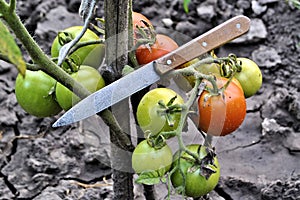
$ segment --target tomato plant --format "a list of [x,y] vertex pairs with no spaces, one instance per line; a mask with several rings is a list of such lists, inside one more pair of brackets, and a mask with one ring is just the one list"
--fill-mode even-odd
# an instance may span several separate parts
[[173,155],[171,150],[169,146],[168,145],[164,145],[163,147],[157,149],[148,144],[147,140],[144,140],[138,144],[135,149],[132,155],[132,166],[135,172],[139,174],[143,172],[157,171],[155,172],[157,172],[159,176],[163,176],[170,168],[172,163]]
[[[144,132],[149,132],[153,135],[155,135],[162,131],[169,131],[174,130],[177,128],[180,117],[180,112],[176,106],[176,104],[181,105],[184,103],[182,97],[172,90],[167,88],[157,88],[152,90],[145,94],[139,103],[137,110],[137,120],[139,125]],[[174,101],[168,107],[168,103],[174,99]],[[168,120],[175,122],[171,125]],[[162,106],[159,102],[163,103],[166,106]]]
[[[87,89],[91,92],[94,92],[105,86],[105,84],[104,80],[100,74],[97,70],[89,66],[81,65],[78,71],[79,72],[76,72],[71,75],[74,79],[80,83]],[[67,110],[80,101],[80,98],[77,96],[67,88],[60,83],[57,83],[56,88],[56,92],[55,90],[57,100],[60,106],[65,110]]]
[[155,43],[149,47],[149,45],[143,45],[139,46],[136,50],[136,56],[137,60],[140,65],[146,64],[154,60],[159,58],[168,53],[178,48],[178,45],[174,40],[167,36],[162,34],[157,34]]
[[[171,175],[171,179],[172,185],[176,188],[184,187],[180,190],[187,196],[196,198],[206,194],[213,190],[217,184],[219,180],[220,174],[220,168],[217,157],[213,155],[208,154],[206,147],[197,144],[189,145],[188,144],[187,149],[193,153],[199,156],[200,163],[195,160],[192,156],[185,152],[180,155],[177,151],[174,156],[174,160],[172,166],[173,170],[175,167],[175,172]],[[185,176],[185,181],[183,176],[183,175]]]
[[243,89],[245,97],[247,98],[253,96],[260,88],[262,84],[262,75],[261,71],[258,66],[255,62],[247,58],[237,58],[238,61],[240,61],[242,65],[241,64],[242,69],[241,71],[236,73],[234,77],[239,81]]
[[[203,92],[199,98],[198,102],[199,116],[199,128],[208,134],[216,136],[223,136],[228,134],[232,132],[238,128],[242,123],[245,117],[246,113],[246,103],[243,91],[238,85],[231,81],[228,86],[220,95],[216,94],[211,94],[206,91]],[[223,77],[217,77],[217,82],[218,88],[223,87],[227,83],[228,79]]]
[[[145,174],[140,180],[142,184],[146,179],[150,179],[153,174],[142,173],[154,171],[161,177],[169,170],[172,162],[172,153],[170,147],[164,143],[170,135],[176,136],[181,150],[175,155],[171,180],[173,185],[179,190],[182,185],[184,194],[196,198],[210,192],[217,184],[220,174],[220,169],[218,161],[214,153],[204,146],[198,145],[185,146],[182,136],[183,128],[186,121],[182,120],[178,127],[179,119],[186,119],[191,112],[194,101],[202,91],[202,85],[198,87],[201,79],[209,79],[214,84],[211,76],[204,76],[203,74],[216,74],[218,87],[223,87],[227,79],[222,79],[218,75],[226,75],[219,72],[227,72],[226,77],[235,72],[233,69],[236,57],[230,57],[212,61],[212,64],[204,64],[197,68],[198,72],[194,70],[186,72],[198,79],[193,83],[197,86],[190,91],[188,100],[185,104],[183,99],[172,90],[165,88],[159,88],[152,90],[145,95],[138,106],[137,117],[138,122],[145,133],[150,133],[149,138],[137,145],[132,156],[132,167],[140,175]],[[245,92],[245,96],[252,96],[261,86],[261,74],[252,71],[253,67],[249,70],[250,63],[248,67],[242,66],[242,71],[235,75],[243,85],[241,86],[235,79],[226,87],[217,91],[216,87],[202,93],[198,101],[200,118],[198,128],[212,135],[225,135],[237,129],[245,117],[246,109],[245,99],[242,88]],[[62,85],[40,71],[34,72],[28,71],[25,78],[18,76],[16,82],[16,93],[17,99],[21,106],[31,114],[38,116],[52,116],[64,109],[68,110],[71,106],[79,101],[78,97]],[[57,66],[46,56],[32,39],[19,19],[13,12],[16,6],[14,0],[9,4],[0,0],[0,14],[5,24],[0,23],[3,30],[7,25],[15,35],[24,45],[35,65],[27,65],[35,68],[39,67],[60,80],[65,80],[63,85],[68,85],[74,81],[60,70],[55,70]],[[133,12],[133,28],[147,26],[143,29],[139,29],[141,38],[133,38],[140,41],[134,45],[146,44],[137,48],[136,55],[140,65],[145,64],[166,54],[176,49],[179,45],[166,35],[156,35],[150,21],[144,16],[139,13]],[[98,71],[89,66],[98,68],[103,60],[104,54],[104,45],[93,44],[78,49],[68,57],[80,70],[71,75],[76,81],[76,88],[80,88],[77,81],[89,90],[93,92],[103,87],[105,83]],[[113,146],[115,152],[133,149],[125,132],[119,125],[110,111],[106,109],[107,115],[102,116],[115,134],[112,143],[117,145]],[[83,27],[71,27],[62,32],[54,41],[51,50],[52,57],[57,57],[62,46],[75,38]],[[117,16],[112,10],[107,9],[105,14],[112,16],[105,19],[120,22],[116,27],[115,32],[131,16],[124,16],[123,12],[119,12]],[[99,41],[99,37],[89,29],[79,42]],[[132,177],[130,173],[115,173],[113,177],[116,180],[121,177],[121,183],[131,183]],[[203,134],[205,138],[205,145],[211,146],[211,136]],[[130,45],[120,45],[119,52],[127,52]],[[112,157],[112,166],[116,166],[121,159]],[[76,90],[80,96],[88,96],[85,90]],[[124,66],[123,60],[116,60],[116,66]],[[213,62],[222,63],[225,70],[220,71],[219,66]],[[108,38],[116,36],[109,32],[105,33]],[[88,21],[92,15],[82,17]],[[96,1],[82,1],[82,3],[93,3]],[[87,10],[82,10],[81,14],[85,15]],[[246,60],[242,60],[242,65],[247,64]],[[120,77],[120,74],[113,74],[114,77]],[[4,38],[2,42],[6,48],[6,43]],[[77,71],[75,66],[70,72]],[[116,8],[117,3],[113,4],[112,8]],[[188,63],[197,62],[198,58]],[[17,65],[21,59],[16,62],[11,62]],[[156,145],[156,143],[162,142],[163,145]],[[89,11],[93,11],[95,7],[91,7]],[[134,195],[129,194],[127,200]],[[13,51],[8,51],[9,57]],[[131,189],[130,185],[125,190]],[[5,47],[3,53],[7,53]],[[7,60],[6,55],[2,59]],[[55,101],[56,96],[59,104]],[[25,62],[23,68],[25,72]],[[17,67],[21,71],[22,67]],[[109,52],[113,54],[118,52]]]
[[[105,50],[104,44],[91,44],[93,45],[89,45],[81,47],[71,54],[69,57],[76,65],[87,65],[91,66],[95,68],[99,68],[102,63],[104,58]],[[51,56],[53,57],[57,57],[59,56],[59,52],[62,46],[67,43],[71,41],[73,39],[81,32],[82,28],[82,26],[73,26],[64,30],[57,35],[52,44],[51,49]],[[89,29],[87,29],[87,30],[79,42],[96,41],[101,39],[93,32]],[[63,64],[66,65],[66,63]]]
[[54,95],[54,90],[56,82],[54,79],[42,71],[34,71],[26,70],[26,74],[25,79],[20,73],[17,77],[15,85],[15,94],[18,102],[21,107],[27,112],[32,115],[39,117],[47,117],[55,115],[59,113],[63,109],[59,105],[55,100]]

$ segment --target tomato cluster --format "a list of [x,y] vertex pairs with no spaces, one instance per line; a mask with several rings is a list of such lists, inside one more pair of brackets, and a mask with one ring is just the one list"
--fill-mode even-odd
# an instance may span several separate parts
[[[147,180],[161,178],[168,173],[171,183],[178,193],[195,198],[205,195],[215,188],[220,176],[220,166],[214,150],[206,140],[203,145],[195,144],[184,146],[181,135],[186,119],[183,113],[187,116],[190,110],[183,98],[174,90],[167,88],[155,88],[146,93],[140,101],[136,113],[137,122],[147,138],[137,145],[132,155],[132,169]],[[205,90],[197,96],[199,118],[196,121],[197,128],[208,138],[214,136],[225,136],[237,130],[244,120],[246,113],[246,98],[253,96],[260,89],[262,82],[262,74],[258,66],[251,60],[247,58],[228,58],[227,62],[212,55],[213,62],[201,64],[193,69],[193,73],[188,76],[188,80],[197,92],[200,81],[205,84]],[[21,107],[27,112],[38,117],[46,117],[56,115],[62,110],[67,110],[80,101],[79,97],[60,83],[42,71],[33,71],[27,70],[25,77],[17,75],[15,91],[17,100]],[[98,70],[104,58],[104,45],[99,43],[100,38],[91,30],[87,30],[79,42],[86,44],[72,52],[66,59],[62,66],[71,76],[90,92],[94,92],[105,86],[105,82]],[[144,65],[178,48],[177,43],[168,36],[161,34],[153,34],[152,22],[140,13],[133,12],[133,36],[137,45],[141,39],[145,41],[136,47],[135,54],[139,65]],[[62,47],[76,37],[83,28],[76,25],[60,32],[53,42],[50,55],[56,60]],[[179,150],[173,155],[171,148],[167,143],[168,139],[176,136],[178,140]],[[201,58],[195,58],[177,69],[187,68],[201,62]]]
[[[138,177],[138,183],[151,184],[155,184],[157,180],[149,183],[149,179],[156,177],[163,178],[167,172],[170,176],[170,181],[177,192],[187,196],[197,198],[206,194],[213,190],[217,185],[220,175],[220,166],[210,142],[205,141],[204,145],[194,144],[183,147],[178,138],[179,149],[173,156],[166,140],[174,136],[180,137],[184,122],[182,115],[186,105],[183,99],[179,94],[172,90],[167,88],[156,88],[147,92],[142,98],[139,103],[136,114],[138,124],[145,134],[146,139],[137,145],[132,156],[132,166],[136,173],[140,175],[141,181]],[[262,75],[258,66],[251,60],[247,58],[238,58],[232,55],[225,58],[219,58],[213,52],[210,56],[211,62],[201,63],[201,58],[196,58],[182,65],[175,70],[184,72],[184,68],[189,68],[193,65],[193,73],[182,73],[192,87],[198,88],[200,82],[205,83],[205,90],[201,92],[197,98],[198,108],[198,118],[194,121],[200,131],[208,138],[215,136],[225,136],[232,133],[240,127],[244,120],[246,115],[246,98],[252,96],[260,89],[262,82]],[[155,42],[140,45],[136,50],[136,57],[140,65],[146,64],[178,48],[177,43],[166,35],[155,34]],[[134,31],[141,31],[136,26],[151,28],[152,24],[146,17],[137,13],[133,13]],[[136,33],[134,36],[138,40]],[[148,180],[143,183],[143,179]]]
[[[75,94],[51,77],[42,71],[33,71],[27,70],[25,77],[19,74],[16,80],[15,89],[16,98],[20,106],[27,112],[32,115],[39,117],[49,117],[58,114],[60,111],[69,109],[80,100]],[[84,42],[91,43],[76,50],[67,57],[68,61],[64,62],[62,66],[71,76],[88,90],[94,92],[105,86],[104,80],[97,69],[103,61],[104,57],[104,45],[99,43],[92,44],[93,42],[101,40],[95,33],[88,29],[79,42]],[[83,27],[79,26],[74,26],[66,29],[59,33],[52,43],[51,51],[51,55],[55,61],[63,45],[71,41],[79,34]]]

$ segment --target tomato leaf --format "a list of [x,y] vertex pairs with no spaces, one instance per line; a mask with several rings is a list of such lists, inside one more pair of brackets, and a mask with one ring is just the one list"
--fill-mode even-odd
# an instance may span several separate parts
[[189,11],[188,6],[191,0],[183,0],[183,7],[185,12],[188,13]]
[[142,172],[136,180],[135,182],[140,184],[151,185],[157,184],[161,182],[159,181],[163,181],[162,178],[157,171],[145,171],[147,172]]
[[17,67],[20,73],[24,76],[25,74],[26,68],[26,64],[24,60],[23,59],[22,54],[20,49],[16,43],[13,36],[10,33],[8,29],[3,23],[0,19],[0,52],[2,55],[7,57],[9,61]]

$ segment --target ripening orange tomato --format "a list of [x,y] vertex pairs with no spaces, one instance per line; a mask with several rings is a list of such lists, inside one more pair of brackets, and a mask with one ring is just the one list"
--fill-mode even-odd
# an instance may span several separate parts
[[[202,93],[198,100],[199,118],[199,128],[203,131],[210,135],[217,136],[224,136],[231,133],[237,129],[242,123],[245,117],[246,113],[246,102],[243,90],[235,82],[230,82],[230,83],[222,95],[212,96],[206,96],[209,94],[206,90]],[[223,77],[217,77],[217,84],[219,88],[225,85],[228,79]],[[210,83],[207,87],[212,87]]]

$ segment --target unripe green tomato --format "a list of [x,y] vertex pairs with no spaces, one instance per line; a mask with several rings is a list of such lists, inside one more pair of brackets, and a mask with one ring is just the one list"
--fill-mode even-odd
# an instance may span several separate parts
[[168,88],[156,88],[151,90],[145,94],[139,103],[137,110],[137,120],[139,125],[144,132],[149,132],[154,135],[155,135],[162,131],[171,131],[176,129],[178,125],[180,119],[181,113],[173,113],[174,119],[174,126],[170,127],[165,116],[160,114],[159,112],[161,109],[160,105],[157,103],[161,100],[163,103],[167,104],[173,97],[177,96],[177,97],[172,105],[178,104],[183,105],[184,101],[181,96],[174,91]]
[[[69,56],[69,58],[73,60],[76,65],[87,65],[97,69],[100,67],[103,61],[105,52],[105,48],[104,44],[92,44],[94,45],[89,45],[81,47]],[[100,39],[94,32],[89,29],[87,29],[87,30],[79,42],[83,42],[100,40]],[[52,44],[51,51],[51,56],[53,57],[57,57],[59,56],[59,52],[62,46],[59,41],[59,37],[57,36],[54,40]],[[67,33],[70,38],[73,39],[80,33],[83,27],[81,26],[74,26],[66,29],[61,32]],[[66,63],[62,64],[66,67],[68,67]]]
[[144,140],[138,144],[135,149],[132,156],[132,167],[137,174],[144,172],[150,171],[154,171],[158,172],[159,176],[163,176],[170,169],[172,162],[172,152],[169,146],[167,145],[164,146],[160,149],[156,149],[152,147],[148,144],[147,140]]
[[[185,190],[185,195],[190,197],[197,198],[207,194],[215,188],[219,180],[220,176],[220,168],[217,157],[213,157],[214,165],[209,164],[208,167],[216,171],[210,175],[207,180],[205,176],[201,175],[201,171],[199,167],[196,166],[190,161],[187,159],[192,159],[194,158],[186,153],[183,153],[180,159],[180,166],[176,170],[171,176],[171,180],[172,184],[175,188],[180,186],[184,186]],[[204,148],[197,144],[193,144],[186,147],[193,153],[198,154],[200,147],[200,159],[203,159],[207,154]],[[178,166],[179,155],[177,151],[174,156],[174,160],[173,162],[172,169]],[[181,169],[186,179],[185,185],[183,185],[183,178],[180,172],[180,168]]]
[[239,81],[243,89],[245,97],[247,98],[253,96],[260,88],[262,84],[262,75],[261,71],[258,66],[255,62],[247,58],[237,58],[237,60],[242,62],[242,71],[237,73],[236,73],[234,77]]
[[[207,74],[207,75],[212,74],[218,76],[222,75],[220,73],[220,66],[216,63],[211,63],[209,64],[204,64],[199,66],[196,70],[200,72],[200,73]],[[207,57],[213,58],[217,58],[216,54],[212,53]]]
[[219,66],[217,63],[213,63],[209,64],[204,64],[198,67],[199,68],[195,69],[201,73],[209,75],[209,74],[220,75],[220,71]]
[[55,100],[54,94],[54,90],[56,82],[57,81],[42,71],[34,71],[26,70],[25,79],[20,73],[17,77],[15,85],[15,90],[16,98],[20,106],[28,113],[37,117],[47,117],[55,115],[59,113],[63,109],[59,105]]
[[[91,67],[83,65],[81,65],[78,71],[78,72],[73,73],[71,76],[77,81],[82,84],[85,88],[91,92],[94,92],[104,87],[105,85],[105,81],[97,70]],[[60,83],[57,83],[56,88],[56,98],[60,106],[65,110],[67,110],[80,101],[80,98]]]

